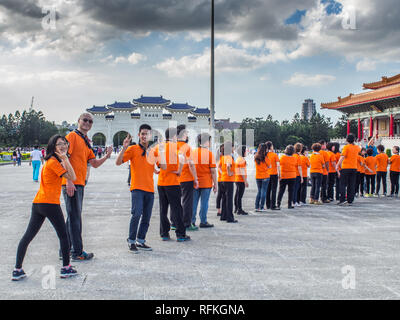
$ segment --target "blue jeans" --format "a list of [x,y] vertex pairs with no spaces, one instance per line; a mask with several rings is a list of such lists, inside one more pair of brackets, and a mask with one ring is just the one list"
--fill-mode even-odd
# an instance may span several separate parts
[[39,160],[34,160],[33,162],[32,160],[33,175],[33,179],[34,181],[38,181],[39,174],[41,165],[41,161]]
[[[140,190],[132,190],[131,193],[132,206],[131,213],[132,214],[130,222],[128,243],[135,243],[136,241],[140,243],[145,243],[145,239],[149,226],[154,200],[154,193]],[[139,221],[140,219],[140,226],[138,232]]]
[[196,220],[197,210],[199,199],[200,201],[200,210],[199,214],[201,223],[206,224],[207,222],[207,215],[211,190],[211,188],[197,188],[199,189],[194,189],[193,200],[193,208],[192,223],[195,224]]
[[256,179],[258,190],[255,203],[255,209],[264,209],[264,205],[266,200],[266,195],[269,182],[270,179],[268,178],[266,179]]

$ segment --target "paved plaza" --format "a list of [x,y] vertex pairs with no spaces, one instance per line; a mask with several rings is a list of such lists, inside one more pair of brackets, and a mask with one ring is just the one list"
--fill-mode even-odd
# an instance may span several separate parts
[[[31,244],[24,262],[24,268],[29,278],[15,283],[10,280],[15,261],[16,248],[29,220],[31,204],[38,187],[31,179],[31,168],[25,163],[22,167],[0,166],[0,299],[7,299],[372,299],[400,299],[400,200],[383,198],[358,199],[353,207],[339,207],[334,204],[302,207],[298,209],[238,216],[239,224],[229,224],[221,221],[216,217],[215,196],[210,200],[209,221],[214,224],[214,228],[190,232],[193,241],[185,243],[162,242],[159,237],[159,218],[157,193],[147,242],[155,251],[130,254],[126,241],[130,216],[130,193],[126,182],[128,173],[127,166],[116,167],[114,157],[101,168],[92,170],[89,184],[85,191],[83,231],[85,249],[96,254],[93,261],[73,263],[81,274],[75,278],[64,280],[57,277],[62,263],[58,260],[58,240],[55,232],[48,221]],[[250,178],[251,185],[245,194],[245,210],[252,211],[256,189],[254,178]],[[49,277],[54,267],[57,276],[54,284]],[[176,234],[170,233],[174,241]]]

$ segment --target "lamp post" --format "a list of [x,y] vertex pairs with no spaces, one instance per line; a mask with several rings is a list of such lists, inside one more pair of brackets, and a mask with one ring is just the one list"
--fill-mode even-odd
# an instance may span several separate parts
[[214,0],[211,0],[211,7],[212,5],[211,12],[211,72],[210,77],[211,75],[210,84],[211,85],[210,92],[210,127],[212,131],[214,129],[215,121],[215,95],[214,74]]

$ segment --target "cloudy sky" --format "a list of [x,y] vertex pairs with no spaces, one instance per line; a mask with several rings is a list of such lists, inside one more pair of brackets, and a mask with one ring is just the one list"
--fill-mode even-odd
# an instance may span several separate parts
[[[199,107],[209,107],[209,50],[210,0],[0,0],[0,114],[30,107],[31,96],[35,96],[35,108],[42,109],[49,120],[74,122],[80,112],[93,105],[104,105],[119,101],[129,101],[142,95],[155,96],[161,95],[177,103],[187,103]],[[290,119],[299,110],[304,99],[313,98],[319,107],[320,103],[334,101],[337,97],[362,91],[362,83],[376,81],[385,75],[389,76],[400,73],[400,7],[397,0],[216,0],[216,118],[232,118],[239,121],[245,117],[264,117],[270,114],[278,120]],[[322,111],[333,119],[337,119],[338,113]]]

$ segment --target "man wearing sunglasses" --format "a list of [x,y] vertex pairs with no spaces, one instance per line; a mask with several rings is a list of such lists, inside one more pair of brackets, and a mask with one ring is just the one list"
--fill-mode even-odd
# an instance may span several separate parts
[[63,179],[63,194],[68,216],[66,221],[68,238],[70,243],[72,259],[74,261],[91,260],[95,254],[87,253],[83,250],[82,231],[82,221],[81,217],[85,183],[87,172],[88,162],[92,168],[99,168],[106,160],[110,158],[112,151],[112,147],[107,147],[105,156],[100,159],[96,159],[87,134],[91,128],[93,123],[93,118],[91,114],[87,113],[82,113],[78,120],[78,129],[69,133],[66,137],[69,143],[69,148],[68,152],[70,156],[69,160],[76,174],[76,180],[72,181],[67,179]]

